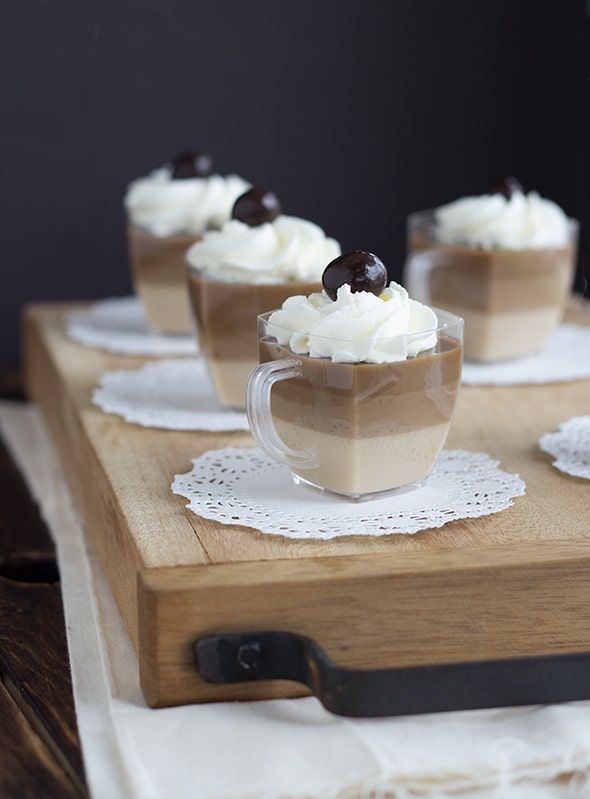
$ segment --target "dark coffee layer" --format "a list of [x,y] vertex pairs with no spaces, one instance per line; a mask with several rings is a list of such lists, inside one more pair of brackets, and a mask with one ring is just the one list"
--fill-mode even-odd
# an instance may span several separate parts
[[306,295],[321,290],[320,283],[294,282],[275,284],[262,284],[224,281],[202,276],[189,268],[188,275],[189,291],[201,348],[208,358],[218,360],[251,360],[254,366],[258,358],[257,341],[257,316],[280,307],[288,297],[300,294]]
[[507,313],[557,307],[563,307],[573,282],[575,263],[575,248],[572,244],[561,248],[553,248],[518,250],[486,250],[466,246],[446,244],[433,241],[416,234],[410,238],[410,252],[426,259],[430,267],[427,277],[427,295],[431,304],[444,308],[466,308],[487,313]]
[[128,225],[128,244],[134,281],[138,282],[163,283],[168,284],[175,281],[185,286],[186,253],[192,244],[200,240],[200,236],[194,235],[178,234],[162,237],[156,236],[133,225]]
[[296,359],[300,364],[301,376],[276,383],[272,390],[272,411],[273,417],[322,432],[349,438],[371,437],[403,433],[448,422],[452,413],[460,381],[462,358],[462,346],[454,339],[441,337],[434,348],[415,357],[393,363],[377,364],[362,363],[354,364],[334,363],[328,359],[297,355],[270,339],[259,342],[260,363],[285,358]]

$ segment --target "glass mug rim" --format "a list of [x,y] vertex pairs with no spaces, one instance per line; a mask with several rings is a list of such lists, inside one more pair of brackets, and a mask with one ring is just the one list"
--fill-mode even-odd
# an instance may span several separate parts
[[[398,334],[394,336],[388,336],[372,340],[375,342],[402,342],[413,341],[430,335],[439,334],[449,329],[464,325],[464,319],[456,314],[432,306],[428,306],[434,311],[439,322],[437,326],[423,330]],[[346,344],[351,344],[351,339],[338,338],[333,336],[318,336],[313,334],[315,338],[320,340]],[[272,326],[291,335],[310,335],[272,322]],[[276,311],[270,311],[257,316],[258,324],[267,327],[270,317]],[[298,353],[292,353],[294,357],[297,357]]]

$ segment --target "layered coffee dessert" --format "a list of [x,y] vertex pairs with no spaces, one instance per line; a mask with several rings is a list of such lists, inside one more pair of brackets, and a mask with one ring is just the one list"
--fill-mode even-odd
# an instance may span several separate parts
[[410,216],[408,225],[409,257],[406,267],[406,283],[414,296],[465,318],[465,356],[473,360],[488,361],[525,356],[539,350],[561,318],[574,279],[577,238],[577,222],[569,219],[557,205],[533,192],[525,194],[517,181],[510,177],[494,193],[461,199],[432,211],[420,212]]
[[213,164],[211,157],[203,151],[194,150],[180,154],[169,164],[131,183],[124,200],[128,215],[128,247],[135,291],[142,299],[149,322],[158,330],[171,333],[188,333],[193,330],[185,276],[185,255],[188,248],[202,237],[206,230],[221,227],[230,216],[234,202],[250,185],[237,175],[224,176],[212,174]]
[[[276,433],[288,452],[301,454],[289,465],[299,481],[355,499],[417,485],[429,475],[447,437],[460,383],[462,360],[462,321],[449,314],[441,313],[410,299],[406,290],[393,281],[386,285],[387,273],[381,261],[371,254],[356,250],[337,259],[326,268],[323,292],[288,298],[280,309],[263,318],[259,347],[262,375],[273,362],[288,364],[288,379],[274,378],[270,396],[271,417]],[[256,410],[249,407],[253,433],[265,450],[264,432],[258,430]]]
[[258,362],[256,319],[258,315],[277,307],[289,296],[321,290],[321,277],[324,264],[341,253],[337,241],[327,237],[320,227],[306,220],[282,214],[279,201],[274,193],[255,188],[248,191],[235,202],[231,219],[218,231],[209,232],[187,252],[189,289],[199,340],[219,402],[226,407],[245,408],[245,387],[249,373]]

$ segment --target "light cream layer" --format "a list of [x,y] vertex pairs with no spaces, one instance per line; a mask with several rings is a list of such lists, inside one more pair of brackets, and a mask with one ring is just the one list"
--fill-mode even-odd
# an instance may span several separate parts
[[257,361],[241,360],[219,360],[207,358],[207,367],[218,400],[223,406],[239,409],[245,409],[246,401],[245,397],[247,378],[254,367],[258,365]]
[[312,451],[318,463],[317,468],[295,471],[299,476],[319,486],[338,493],[356,495],[391,490],[425,479],[430,473],[447,437],[449,422],[393,435],[362,438],[348,438],[316,431],[278,418],[274,419],[278,435],[291,449]]
[[541,349],[547,338],[560,321],[563,312],[558,308],[544,308],[525,311],[502,313],[492,313],[476,311],[459,306],[447,309],[465,319],[464,355],[466,359],[481,361],[492,361],[517,358],[533,354]]

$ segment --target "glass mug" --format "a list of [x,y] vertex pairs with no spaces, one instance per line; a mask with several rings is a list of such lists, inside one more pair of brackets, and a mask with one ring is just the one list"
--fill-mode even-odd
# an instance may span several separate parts
[[295,354],[287,345],[281,345],[269,332],[269,312],[258,317],[259,364],[250,374],[247,386],[247,410],[251,431],[261,449],[274,460],[289,467],[295,482],[354,500],[368,499],[385,493],[407,491],[420,485],[428,477],[446,440],[456,402],[461,376],[463,345],[463,319],[437,309],[438,327],[430,331],[400,335],[383,341],[405,349],[431,335],[436,339],[433,347],[413,357],[389,363],[335,363],[330,359]]
[[408,219],[408,258],[406,262],[404,283],[412,297],[426,304],[445,308],[465,319],[465,358],[484,362],[522,357],[538,351],[561,319],[574,279],[578,232],[578,223],[571,219],[569,240],[564,246],[516,250],[483,248],[459,244],[448,244],[437,240],[434,210],[414,213]]

